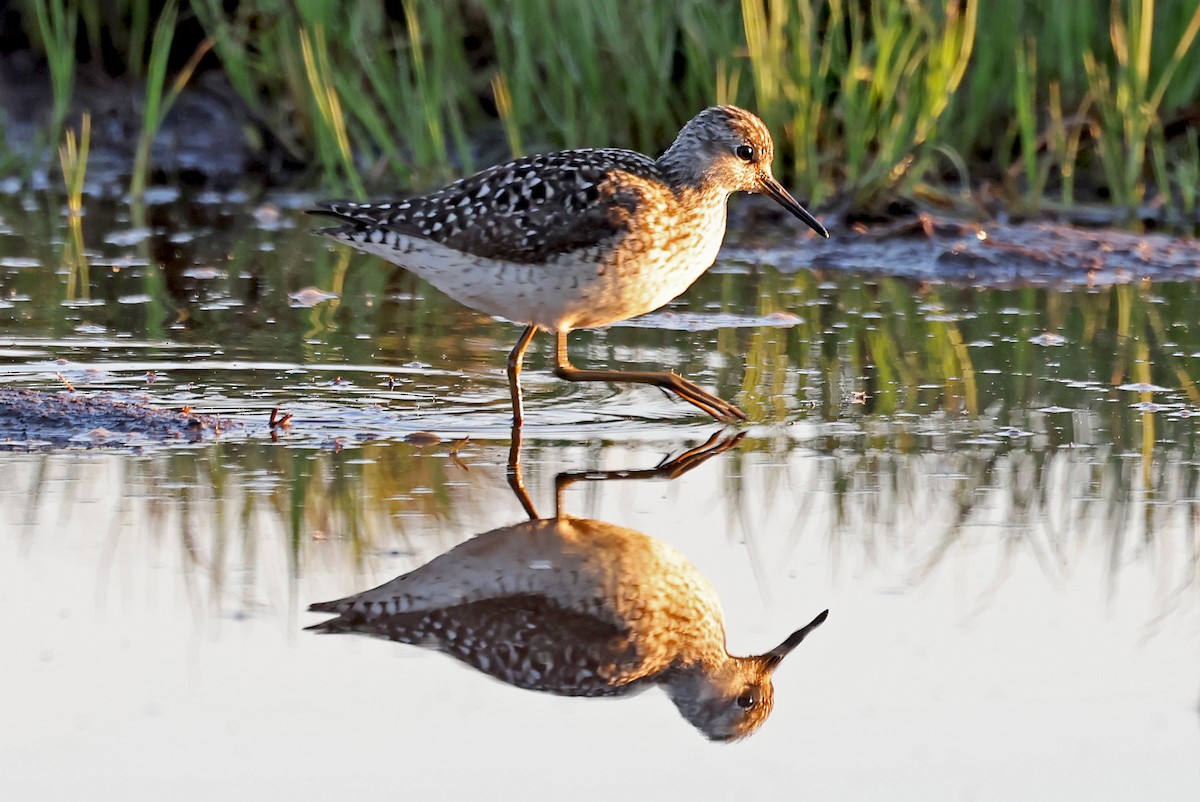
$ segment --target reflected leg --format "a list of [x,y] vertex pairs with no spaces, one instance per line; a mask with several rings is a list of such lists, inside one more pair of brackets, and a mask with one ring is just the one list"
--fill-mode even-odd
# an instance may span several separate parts
[[520,461],[520,452],[522,444],[522,435],[520,423],[514,422],[512,429],[510,447],[507,466],[507,480],[529,518],[533,521],[539,517],[526,488],[524,483]]
[[651,469],[568,472],[558,473],[555,478],[555,518],[561,517],[563,491],[572,484],[581,481],[633,480],[655,478],[674,479],[692,470],[711,458],[735,447],[745,438],[746,432],[741,432],[722,438],[723,430],[715,433],[704,443],[662,463]]

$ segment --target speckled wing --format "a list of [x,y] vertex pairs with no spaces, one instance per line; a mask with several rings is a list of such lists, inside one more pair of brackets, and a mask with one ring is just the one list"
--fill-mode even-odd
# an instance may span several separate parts
[[648,664],[627,629],[603,618],[560,607],[554,599],[534,594],[518,594],[455,605],[427,612],[374,616],[361,609],[354,609],[311,628],[321,632],[364,634],[440,651],[500,680],[521,688],[571,696],[602,696],[629,693],[639,681],[662,666]]
[[319,232],[346,241],[397,242],[397,236],[428,239],[478,257],[530,264],[544,263],[556,255],[597,245],[625,232],[643,204],[662,200],[647,197],[647,186],[664,186],[655,162],[642,154],[622,149],[583,149],[523,158],[476,173],[431,194],[398,201],[375,203],[338,202],[311,212],[344,221],[344,225]]

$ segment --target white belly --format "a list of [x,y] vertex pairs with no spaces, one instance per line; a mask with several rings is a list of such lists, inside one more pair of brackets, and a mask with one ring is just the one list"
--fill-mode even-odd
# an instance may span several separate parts
[[353,246],[411,271],[463,305],[492,316],[553,331],[601,326],[640,315],[663,306],[689,288],[714,262],[725,232],[725,208],[723,203],[711,212],[654,239],[650,245],[636,248],[613,243],[558,255],[545,264],[528,264],[475,257],[426,239],[401,236],[394,242],[346,241]]

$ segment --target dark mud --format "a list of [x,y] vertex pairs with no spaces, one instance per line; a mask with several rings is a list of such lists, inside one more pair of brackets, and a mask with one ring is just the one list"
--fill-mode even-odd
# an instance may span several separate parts
[[[221,75],[207,71],[181,93],[166,115],[151,148],[151,161],[158,177],[169,176],[187,185],[234,186],[248,174],[257,175],[264,184],[269,178],[289,175],[298,166],[288,160],[265,131],[258,128],[250,112]],[[82,112],[87,111],[92,117],[92,135],[87,174],[91,183],[118,184],[130,174],[144,119],[145,86],[139,81],[110,79],[92,70],[79,71],[66,126],[78,129]],[[0,155],[6,150],[41,166],[35,172],[34,187],[48,181],[57,167],[55,153],[44,141],[52,116],[53,94],[47,72],[26,53],[17,53],[0,60]],[[245,132],[256,130],[257,147]]]
[[50,393],[27,389],[0,388],[0,450],[34,450],[72,446],[126,448],[158,443],[197,442],[239,425],[229,420],[195,413],[186,408],[178,411],[151,407],[147,400],[132,396],[103,393],[85,394],[69,391]]
[[[802,247],[767,246],[765,260],[789,274],[802,269],[875,274],[958,285],[1000,288],[1020,286],[1095,286],[1125,283],[1144,279],[1163,283],[1200,279],[1200,239],[1088,229],[1050,223],[974,223],[922,215],[912,220],[846,233],[834,232],[832,239],[807,238]],[[764,260],[764,248],[745,243],[725,250],[723,255],[736,261],[757,263]]]

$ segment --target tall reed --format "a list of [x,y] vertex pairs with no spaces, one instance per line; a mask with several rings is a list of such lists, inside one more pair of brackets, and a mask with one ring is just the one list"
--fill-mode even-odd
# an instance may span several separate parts
[[843,0],[743,0],[742,7],[748,53],[755,81],[755,104],[772,126],[783,129],[784,150],[802,183],[802,189],[817,199],[839,186],[860,203],[867,202],[888,188],[920,176],[930,152],[924,147],[935,135],[950,98],[963,78],[970,57],[979,5],[978,1],[929,3],[919,7],[905,0],[880,0],[867,6]]
[[1175,74],[1187,56],[1200,30],[1200,5],[1196,6],[1167,60],[1157,65],[1153,61],[1155,0],[1130,0],[1126,4],[1113,3],[1111,11],[1109,30],[1115,65],[1109,68],[1090,49],[1082,55],[1091,93],[1095,99],[1098,118],[1095,134],[1099,154],[1112,199],[1132,219],[1145,195],[1145,166],[1151,139],[1161,128],[1159,108]]
[[77,16],[70,0],[35,0],[33,4],[37,21],[38,31],[44,48],[51,79],[53,103],[49,132],[50,141],[55,142],[59,140],[71,103],[75,70],[75,53],[77,26]]
[[91,138],[91,116],[85,112],[82,116],[78,139],[74,130],[67,130],[64,142],[59,148],[59,159],[67,196],[69,234],[64,242],[63,263],[68,275],[66,293],[67,301],[90,298],[89,266],[84,246],[82,227],[84,182],[86,177]]
[[300,41],[305,70],[317,112],[317,141],[318,154],[328,177],[341,175],[360,196],[365,192],[355,164],[339,95],[334,84],[323,25],[318,24],[313,30],[302,29]]
[[[1010,198],[1032,212],[1048,202],[1075,204],[1081,186],[1133,212],[1155,187],[1172,209],[1189,207],[1192,158],[1186,118],[1163,125],[1200,95],[1200,9],[1194,0],[1110,0],[1108,16],[1081,12],[1078,3],[960,0],[741,0],[735,10],[721,0],[644,3],[609,0],[570,4],[546,0],[401,0],[397,3],[330,3],[323,0],[171,1],[159,10],[148,0],[84,3],[79,0],[26,0],[31,38],[44,50],[53,89],[52,132],[62,128],[70,107],[79,20],[86,33],[80,52],[116,48],[127,75],[144,76],[148,88],[133,185],[143,188],[153,139],[167,108],[207,47],[214,47],[222,71],[256,121],[291,158],[314,165],[324,184],[361,192],[368,186],[423,188],[516,152],[587,145],[620,145],[657,154],[689,116],[712,102],[740,103],[758,109],[777,137],[777,169],[803,195],[819,204],[839,195],[851,206],[867,206],[896,192],[921,194],[924,181],[942,182],[946,164],[967,184],[1004,180]],[[193,13],[209,39],[168,90],[168,57],[179,21]]]
[[177,76],[168,91],[166,87],[168,63],[178,15],[178,0],[168,0],[159,17],[154,30],[145,81],[145,94],[143,99],[142,120],[133,168],[130,193],[136,200],[144,195],[149,173],[151,151],[154,140],[172,106],[190,79],[200,61],[212,46],[212,40],[203,41]]

